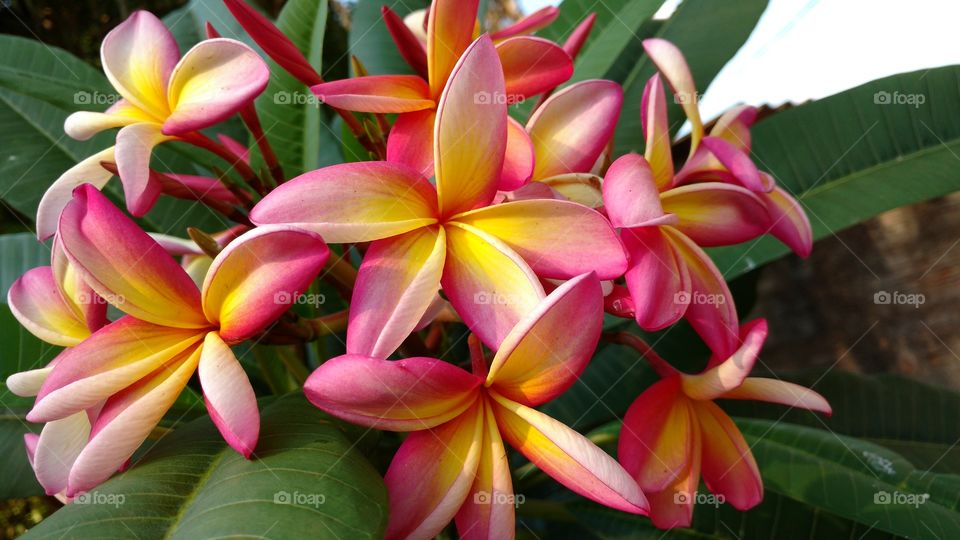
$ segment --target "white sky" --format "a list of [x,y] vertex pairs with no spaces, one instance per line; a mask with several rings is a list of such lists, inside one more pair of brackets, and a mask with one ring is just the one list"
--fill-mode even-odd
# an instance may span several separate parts
[[[960,63],[960,0],[913,0],[907,2],[889,0],[770,0],[769,5],[746,44],[707,89],[701,107],[705,118],[712,118],[731,106],[742,102],[754,105],[771,104],[777,105],[787,101],[797,102],[829,95],[874,79],[901,72]],[[547,5],[558,5],[559,0],[520,0],[521,7],[528,12]],[[659,14],[670,14],[679,0],[668,0]]]

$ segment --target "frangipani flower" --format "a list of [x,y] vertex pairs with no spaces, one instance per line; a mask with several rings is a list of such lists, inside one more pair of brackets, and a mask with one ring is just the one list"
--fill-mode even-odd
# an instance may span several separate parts
[[[476,37],[478,0],[435,0],[430,6],[426,50],[417,42],[398,40],[398,45],[405,56],[417,56],[410,65],[426,65],[426,72],[419,75],[382,75],[359,77],[324,83],[312,87],[313,92],[331,106],[352,111],[380,113],[400,113],[390,132],[387,148],[387,160],[407,164],[429,178],[433,173],[433,147],[434,127],[440,98],[458,60]],[[553,88],[565,81],[573,74],[572,60],[561,47],[544,39],[526,36],[515,36],[496,44],[506,86],[498,92],[474,95],[474,100],[510,104]],[[516,189],[527,178],[532,162],[523,162],[512,165],[508,158],[505,168],[505,190]],[[522,125],[510,120],[510,147],[517,145],[529,147]],[[394,33],[404,25],[390,24],[391,19],[388,15],[388,27]]]
[[564,279],[595,270],[603,280],[620,276],[627,265],[623,249],[608,222],[599,213],[575,203],[555,200],[528,200],[490,205],[496,194],[506,140],[507,104],[476,101],[478,93],[503,92],[504,77],[490,37],[482,36],[468,49],[454,69],[439,104],[435,131],[436,187],[411,168],[392,162],[367,162],[338,165],[306,173],[271,192],[251,211],[250,218],[256,224],[287,223],[316,231],[331,243],[372,242],[360,268],[350,308],[346,352],[385,359],[410,334],[433,300],[442,282],[444,293],[466,324],[491,348],[498,347],[508,331],[545,296],[538,277]]
[[116,140],[116,145],[88,158],[63,174],[46,192],[38,209],[38,235],[42,240],[53,234],[60,211],[69,202],[74,188],[81,183],[89,183],[101,188],[113,175],[99,166],[101,162],[116,162],[123,185],[128,210],[135,216],[145,215],[159,195],[161,186],[151,181],[149,167],[152,150],[158,144],[184,137],[229,118],[263,91],[269,79],[268,67],[251,48],[235,40],[221,38],[205,40],[196,45],[181,58],[175,39],[161,21],[149,12],[137,11],[103,38],[101,57],[105,75],[122,98],[105,112],[77,112],[67,118],[65,132],[74,139],[85,140],[106,129],[120,127]]
[[26,419],[35,422],[50,422],[107,401],[93,423],[90,438],[70,470],[66,495],[72,496],[105,480],[128,459],[156,425],[194,373],[198,371],[208,411],[227,442],[239,452],[249,457],[258,438],[259,418],[255,395],[244,371],[229,347],[258,333],[289,307],[278,301],[306,288],[318,273],[329,254],[319,235],[285,226],[256,229],[234,240],[215,258],[201,290],[162,247],[125,216],[91,185],[82,185],[62,214],[58,233],[67,257],[86,282],[126,316],[104,327],[78,345],[61,353]]
[[798,385],[775,379],[748,377],[767,335],[767,323],[762,319],[743,325],[742,341],[737,350],[723,362],[712,361],[713,367],[697,375],[680,374],[659,357],[648,357],[663,378],[640,395],[625,415],[618,448],[618,459],[636,480],[649,498],[651,519],[657,527],[666,528],[690,526],[701,474],[709,490],[741,511],[757,505],[763,499],[763,484],[751,450],[733,420],[712,400],[719,399],[759,400],[831,414],[831,408],[825,399],[816,392]]
[[658,75],[651,78],[645,89],[641,112],[642,123],[647,143],[645,156],[653,169],[658,187],[662,190],[696,182],[715,181],[737,184],[754,192],[763,204],[770,216],[770,222],[765,231],[773,235],[802,257],[808,256],[812,248],[812,233],[809,221],[801,206],[788,192],[777,186],[771,175],[758,170],[750,157],[751,140],[749,130],[756,117],[756,109],[746,106],[735,107],[719,118],[708,136],[704,136],[704,128],[699,114],[697,94],[692,75],[680,50],[670,42],[660,39],[644,40],[644,49],[669,83],[691,124],[691,145],[689,157],[680,170],[675,173],[670,150],[670,138],[662,87]]
[[606,211],[614,226],[622,228],[621,237],[631,259],[625,277],[639,326],[649,331],[662,329],[685,317],[713,351],[721,358],[730,355],[736,347],[739,335],[737,313],[726,281],[709,256],[699,247],[733,244],[752,239],[766,232],[769,218],[761,200],[748,189],[735,185],[716,182],[698,183],[658,192],[654,171],[642,156],[628,154],[616,160],[608,169],[602,188]]
[[[428,43],[428,25],[429,9],[414,10],[401,19],[389,6],[383,5],[382,10],[384,20],[391,35],[396,43],[401,54],[410,66],[422,76],[427,77],[426,65],[427,61],[426,50]],[[490,34],[492,39],[496,42],[515,36],[528,35],[548,26],[557,19],[560,12],[558,8],[553,6],[547,6],[528,15],[508,26]]]
[[[50,265],[32,269],[19,278],[8,291],[8,304],[17,320],[31,333],[47,343],[67,347],[77,345],[108,322],[106,316],[106,303],[83,280],[66,258],[58,236],[54,238]],[[91,418],[95,418],[101,403],[46,424],[39,435],[27,434],[25,438],[29,460],[41,485],[49,495],[61,495],[66,487],[69,470],[88,439],[91,427]],[[56,363],[56,359],[45,367],[11,375],[6,382],[11,392],[22,397],[36,396]]]
[[595,275],[586,274],[562,284],[512,328],[488,368],[482,351],[474,349],[473,373],[437,359],[422,357],[390,361],[349,354],[327,361],[311,375],[304,388],[309,400],[321,409],[345,420],[373,428],[397,431],[412,431],[398,450],[385,477],[391,503],[387,538],[434,538],[454,516],[461,538],[514,538],[513,486],[502,437],[546,473],[577,493],[618,510],[640,514],[647,512],[645,497],[623,468],[585,437],[533,408],[554,399],[572,385],[592,357],[602,326],[602,305],[600,285]]

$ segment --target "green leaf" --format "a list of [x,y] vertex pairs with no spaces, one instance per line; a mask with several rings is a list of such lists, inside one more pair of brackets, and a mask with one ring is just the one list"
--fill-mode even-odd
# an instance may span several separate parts
[[370,74],[374,75],[391,74],[413,74],[412,70],[401,56],[384,23],[380,7],[386,5],[402,17],[418,9],[426,9],[429,5],[429,0],[395,0],[388,2],[380,0],[358,0],[352,14],[349,41],[349,51],[360,59]]
[[636,58],[643,54],[642,41],[653,33],[655,25],[651,24],[651,18],[663,2],[662,0],[630,0],[623,5],[599,33],[596,28],[591,32],[597,32],[596,38],[583,48],[575,63],[575,72],[569,83],[585,80],[600,78],[622,82],[631,69],[636,65]]
[[[822,238],[890,209],[937,197],[960,189],[960,124],[954,120],[960,116],[960,66],[949,66],[887,77],[774,115],[756,125],[752,132],[754,158],[759,167],[772,173],[783,187],[798,196],[810,219],[815,238]],[[742,245],[712,250],[711,254],[728,279],[787,253],[788,249],[770,237]],[[881,102],[885,98],[924,101],[915,105]]]
[[635,0],[607,0],[600,2],[593,0],[565,0],[559,4],[560,11],[556,20],[550,25],[540,30],[536,35],[561,44],[576,27],[591,13],[596,13],[596,18],[587,45],[588,46],[595,40],[601,39],[609,25],[616,22],[617,18],[626,6],[632,4]]
[[[747,0],[719,3],[712,0],[684,0],[673,15],[660,26],[655,36],[673,42],[684,53],[699,91],[705,91],[719,71],[736,53],[748,38],[767,5],[767,0]],[[642,151],[644,146],[639,111],[643,90],[648,80],[655,72],[655,66],[644,55],[622,82],[624,89],[624,105],[618,124],[615,143],[617,155],[633,151]],[[682,124],[683,116],[679,106],[668,99],[670,124],[674,133]]]
[[222,1],[198,0],[191,0],[188,4],[167,14],[162,20],[174,36],[179,46],[181,54],[185,53],[196,44],[206,38],[206,23],[210,22],[222,37],[234,39],[241,41],[261,52],[259,48],[242,28],[226,7]]
[[282,398],[263,407],[260,439],[254,459],[248,461],[228,447],[210,420],[205,418],[181,428],[161,440],[137,465],[86,494],[87,504],[70,504],[49,517],[22,537],[28,539],[93,536],[185,539],[222,537],[302,538],[313,537],[336,538],[381,537],[385,529],[387,514],[386,491],[379,476],[326,417],[299,394]]

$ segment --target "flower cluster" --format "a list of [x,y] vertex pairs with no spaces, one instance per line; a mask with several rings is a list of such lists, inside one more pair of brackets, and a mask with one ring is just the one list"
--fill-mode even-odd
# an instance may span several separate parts
[[[589,16],[562,46],[528,34],[553,22],[558,11],[550,7],[492,35],[477,32],[478,1],[435,0],[430,8],[402,19],[385,6],[383,20],[415,75],[363,75],[327,83],[277,27],[240,0],[224,2],[261,49],[338,114],[373,159],[317,169],[288,180],[263,134],[253,101],[266,87],[271,70],[252,48],[208,29],[209,37],[181,57],[171,32],[152,14],[137,11],[108,35],[102,45],[103,70],[122,99],[105,112],[77,112],[66,119],[66,133],[77,140],[117,127],[116,145],[88,158],[53,182],[39,206],[36,228],[41,241],[53,236],[51,265],[27,271],[9,290],[9,305],[21,324],[40,339],[65,348],[49,366],[10,377],[12,391],[37,398],[28,420],[46,425],[25,442],[39,481],[49,493],[70,499],[123,469],[196,373],[209,414],[228,444],[246,457],[254,456],[260,427],[256,393],[231,347],[253,338],[268,343],[301,343],[346,327],[345,354],[325,361],[306,380],[303,391],[315,406],[338,418],[369,427],[408,433],[384,477],[390,496],[389,538],[431,538],[454,520],[463,538],[513,537],[515,522],[511,473],[504,441],[566,488],[614,509],[649,516],[660,528],[689,525],[694,502],[677,494],[696,492],[700,481],[738,509],[754,507],[764,495],[757,466],[738,428],[713,399],[756,399],[830,413],[826,400],[808,389],[776,380],[748,377],[768,331],[764,320],[741,324],[724,278],[703,248],[741,243],[770,233],[805,257],[813,244],[810,226],[798,203],[749,157],[754,108],[736,107],[717,120],[707,134],[698,112],[694,80],[678,48],[660,39],[645,40],[645,51],[658,68],[637,105],[646,142],[645,153],[612,156],[614,130],[624,105],[622,88],[610,81],[588,80],[556,90],[573,75],[573,60],[592,28]],[[605,313],[630,319],[647,332],[665,328],[685,317],[713,354],[701,374],[680,373],[629,331],[613,339],[638,349],[662,378],[635,400],[625,416],[616,460],[576,431],[537,410],[573,385],[590,361],[601,337]],[[100,191],[114,175],[119,176],[128,213],[143,217],[161,195],[195,200],[234,222],[219,234],[190,230],[193,241],[146,233]],[[161,142],[193,145],[229,165],[229,171],[208,177],[151,170],[151,151]],[[323,273],[349,301],[349,311],[309,320],[289,310]],[[436,334],[461,323],[469,329],[470,371],[439,358]],[[689,154],[676,165],[664,80],[690,121]],[[201,133],[238,114],[256,141],[251,149],[224,135]],[[525,126],[510,115],[510,105],[538,96]],[[266,167],[257,173],[250,154],[255,151]]]

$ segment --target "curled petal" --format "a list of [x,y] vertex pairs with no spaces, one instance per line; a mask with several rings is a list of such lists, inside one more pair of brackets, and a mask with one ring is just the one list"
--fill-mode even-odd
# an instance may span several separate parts
[[507,39],[497,44],[496,48],[502,65],[505,79],[507,97],[518,100],[541,93],[556,87],[569,79],[573,73],[573,63],[568,54],[559,46],[545,39],[525,36],[520,36]]
[[81,411],[65,418],[47,423],[42,430],[34,451],[33,465],[38,481],[44,488],[48,495],[55,495],[66,490],[70,471],[76,459],[86,444],[90,435],[91,429],[90,421],[86,411]]
[[424,179],[434,176],[433,136],[436,117],[436,111],[431,109],[408,113],[400,114],[390,131],[387,143],[387,161],[403,164],[418,172]]
[[596,13],[591,13],[580,22],[576,28],[572,31],[563,44],[563,48],[572,59],[576,59],[589,36],[591,32],[596,19]]
[[98,330],[109,322],[107,318],[107,309],[108,305],[90,286],[85,280],[82,274],[70,263],[62,245],[61,237],[55,236],[51,252],[51,266],[53,270],[53,275],[64,299],[79,320],[85,323],[89,333]]
[[257,443],[260,424],[256,396],[246,374],[229,346],[214,332],[208,332],[204,340],[198,365],[198,373],[207,409],[213,421],[229,445],[248,459],[252,453]]
[[441,94],[458,61],[473,40],[473,34],[480,0],[438,0],[431,3],[427,25],[427,54],[430,90],[435,98]]
[[250,219],[258,225],[271,224],[290,224],[319,233],[329,243],[364,242],[394,236],[436,223],[436,194],[429,182],[414,171],[402,165],[386,162],[359,162],[331,166],[306,173],[280,186],[263,199],[250,213]]
[[775,187],[771,192],[759,194],[769,212],[772,225],[769,232],[789,247],[798,255],[804,258],[808,257],[812,250],[813,234],[809,219],[798,201],[782,188]]
[[429,86],[421,77],[412,75],[376,75],[344,79],[320,84],[310,88],[325,104],[338,108],[351,111],[378,113],[404,113],[434,108],[435,103],[430,94]]
[[458,417],[477,401],[481,379],[449,363],[427,357],[416,357],[393,361],[376,359],[360,355],[347,354],[324,362],[309,378],[303,387],[307,398],[317,407],[344,420],[372,428],[396,431],[416,431],[433,428]]
[[585,497],[615,509],[636,514],[648,514],[648,504],[638,485],[616,461],[583,436],[556,420],[536,410],[517,403],[491,392],[494,413],[503,436],[508,442],[542,470],[569,489]]
[[663,192],[661,199],[663,211],[676,215],[679,220],[674,226],[701,247],[707,247],[738,244],[755,238],[767,232],[770,222],[769,214],[763,202],[756,193],[739,186],[716,182],[706,182],[686,185]]
[[156,118],[165,118],[170,112],[166,94],[168,82],[179,58],[179,49],[172,34],[157,17],[146,11],[138,10],[107,34],[101,45],[101,60],[105,74],[115,89],[131,104],[147,112]]
[[52,344],[67,347],[76,345],[91,334],[83,320],[79,318],[60,290],[51,267],[44,266],[31,269],[13,283],[8,291],[7,299],[11,312],[26,329],[42,340]]
[[688,269],[681,256],[677,254],[659,227],[644,227],[643,228],[625,229],[622,233],[622,239],[630,258],[630,266],[625,275],[626,282],[635,311],[635,318],[639,326],[647,331],[656,331],[676,323],[686,312],[691,292],[691,282]]
[[758,113],[757,108],[747,105],[739,105],[728,110],[718,118],[710,132],[711,136],[723,139],[742,151],[749,154],[751,143],[750,127],[756,120]]
[[403,19],[388,6],[384,5],[381,10],[385,24],[401,55],[411,68],[424,79],[429,78],[426,52],[423,44],[405,23]]
[[117,135],[115,153],[118,172],[123,185],[127,208],[133,216],[140,217],[146,214],[154,205],[161,192],[161,185],[153,178],[149,167],[152,151],[155,146],[171,139],[160,132],[160,125],[152,123],[137,123],[123,128]]
[[635,154],[627,154],[617,159],[608,170],[602,187],[604,204],[608,216],[615,227],[640,227],[652,221],[663,217],[664,213],[653,172],[645,158]]
[[702,434],[702,472],[704,481],[711,492],[724,496],[726,502],[739,510],[746,510],[758,504],[763,499],[763,485],[758,468],[749,446],[732,420],[717,405],[710,401],[698,401],[693,403]]
[[[434,155],[437,187],[441,214],[448,216],[488,204],[495,196],[507,140],[507,103],[499,97],[505,95],[503,70],[489,36],[482,36],[465,51],[454,69],[439,101],[434,141]],[[452,2],[437,0],[431,13],[431,22],[435,12]],[[456,9],[467,9],[464,5]]]
[[249,338],[277,319],[309,285],[319,273],[329,256],[329,250],[318,234],[287,226],[267,226],[256,228],[233,241],[215,258],[205,278],[202,289],[203,310],[210,323],[219,324],[219,335],[226,341],[235,343]]
[[541,179],[537,182],[547,185],[558,197],[553,196],[540,198],[557,198],[569,200],[587,207],[596,209],[603,206],[602,191],[602,179],[594,174],[584,173],[568,173]]
[[495,40],[499,40],[514,36],[529,34],[546,27],[556,20],[560,13],[559,9],[554,6],[547,6],[536,11],[524,17],[515,23],[497,32],[491,34],[491,38]]
[[759,171],[748,155],[736,146],[722,138],[710,136],[704,138],[702,142],[704,148],[715,156],[719,162],[729,173],[737,183],[752,191],[766,191],[768,186],[764,183]]
[[498,187],[499,191],[513,191],[520,188],[531,179],[534,167],[534,152],[532,142],[524,127],[512,118],[508,118],[507,143],[503,166]]
[[68,258],[92,288],[101,296],[122,311],[145,321],[178,328],[199,328],[209,325],[200,308],[200,293],[196,286],[169,254],[119,210],[102,194],[91,186],[85,185],[77,189],[74,199],[65,208],[60,220],[59,235]]
[[381,358],[386,358],[395,351],[416,327],[438,292],[446,254],[446,235],[442,227],[429,227],[374,242],[366,254],[359,270],[350,307],[347,340],[347,352]]
[[447,236],[447,251],[442,280],[443,291],[456,311],[471,330],[492,349],[496,350],[510,330],[546,296],[537,277],[526,263],[511,249],[497,238],[477,228],[454,222],[445,227]]
[[469,409],[454,419],[435,428],[411,433],[399,448],[384,478],[390,502],[390,514],[386,535],[386,539],[433,538],[451,521],[466,499],[475,480],[482,450],[484,418],[482,401],[476,400]]
[[590,172],[612,138],[623,100],[623,92],[621,86],[611,81],[589,80],[574,84],[553,95],[534,113],[526,127],[535,146],[536,164],[533,179],[540,179],[572,172]]
[[62,174],[45,192],[38,206],[36,222],[38,239],[42,241],[47,239],[55,234],[62,211],[72,198],[75,188],[82,184],[88,183],[101,190],[113,176],[112,172],[102,166],[102,162],[115,162],[115,147],[110,147],[85,159]]
[[695,152],[703,136],[704,130],[698,109],[698,95],[692,74],[681,51],[671,42],[658,38],[643,40],[643,46],[647,54],[667,80],[691,124],[691,156]]
[[[505,338],[491,364],[486,383],[503,396],[528,406],[533,407],[554,399],[568,389],[577,379],[590,360],[598,342],[602,328],[603,298],[599,281],[594,273],[577,276],[551,292],[537,308],[518,323]],[[571,326],[577,328],[576,332],[570,333]]]
[[683,375],[683,389],[685,394],[696,400],[713,400],[739,387],[749,374],[753,367],[768,333],[768,327],[765,319],[759,319],[743,326],[741,330],[743,334],[742,343],[735,353],[721,363],[698,375]]
[[650,165],[657,188],[661,190],[671,186],[674,182],[674,167],[672,155],[672,142],[663,87],[659,74],[654,74],[647,83],[643,95],[641,107],[641,124],[643,128],[645,141],[645,157]]
[[484,404],[484,425],[481,455],[474,483],[468,496],[456,516],[456,526],[461,538],[465,540],[484,540],[504,538],[511,538],[515,533],[515,512],[511,474],[505,448],[490,404],[487,400]]
[[53,369],[53,365],[52,364],[42,368],[15,373],[10,375],[6,380],[7,388],[15,395],[23,397],[32,397],[38,394],[43,384],[46,380]]
[[105,130],[151,120],[148,116],[140,118],[116,114],[81,111],[70,114],[65,121],[64,130],[67,135],[76,140],[84,141]]
[[775,379],[748,377],[737,387],[723,394],[720,398],[725,399],[755,400],[781,404],[789,406],[802,408],[823,413],[829,416],[832,412],[832,408],[823,396],[812,390],[793,383]]

